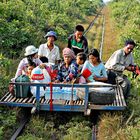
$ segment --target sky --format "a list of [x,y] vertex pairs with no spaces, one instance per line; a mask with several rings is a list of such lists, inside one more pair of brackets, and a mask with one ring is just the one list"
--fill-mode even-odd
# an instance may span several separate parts
[[104,3],[111,1],[109,0],[103,0]]

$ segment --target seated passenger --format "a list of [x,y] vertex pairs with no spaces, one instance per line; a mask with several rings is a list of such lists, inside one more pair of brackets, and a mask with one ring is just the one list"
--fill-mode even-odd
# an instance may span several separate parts
[[48,41],[44,44],[41,44],[39,47],[38,56],[39,58],[43,56],[47,57],[50,64],[53,65],[57,63],[58,63],[58,62],[60,58],[60,54],[59,47],[55,45],[55,41],[57,40],[57,36],[55,32],[54,31],[50,31],[44,36],[47,40]]
[[36,66],[42,65],[42,63],[40,59],[39,59],[37,54],[38,50],[37,48],[36,48],[32,45],[28,46],[27,46],[25,50],[25,55],[24,53],[25,57],[25,58],[22,59],[19,64],[14,78],[10,80],[12,80],[14,82],[16,78],[20,75],[28,73],[27,72],[27,67],[29,62],[33,62],[37,65]]
[[81,73],[83,73],[85,76],[87,82],[93,82],[95,81],[106,82],[108,78],[107,77],[107,73],[103,63],[101,61],[99,55],[99,51],[98,53],[97,49],[92,49],[88,55],[88,60],[85,62]]
[[43,67],[47,70],[47,71],[49,74],[50,76],[51,71],[51,67],[48,63],[48,58],[44,56],[43,56],[39,58],[42,62],[43,63],[47,64]]
[[36,66],[36,64],[35,63],[31,61],[32,62],[29,62],[27,67],[27,71],[26,75],[31,79],[31,75],[32,71]]
[[79,75],[76,80],[75,82],[78,83],[86,83],[85,79],[81,76],[80,77],[82,69],[85,62],[87,58],[85,53],[81,52],[77,54],[76,58],[76,62],[78,69],[78,75]]
[[70,49],[68,48],[64,48],[63,51],[63,55],[64,61],[58,68],[58,75],[56,80],[54,81],[57,82],[62,82],[66,83],[67,82],[71,82],[73,79],[77,77],[78,73],[78,68],[76,63],[75,58],[74,52]]

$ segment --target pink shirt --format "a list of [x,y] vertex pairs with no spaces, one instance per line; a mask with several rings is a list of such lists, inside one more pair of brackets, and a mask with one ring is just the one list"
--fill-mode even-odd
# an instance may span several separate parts
[[[27,73],[27,68],[28,62],[27,58],[23,58],[20,62],[17,69],[15,76],[15,78],[14,79],[18,77],[19,75]],[[34,59],[33,60],[33,61],[36,65],[37,66],[41,64],[43,62],[38,58]]]

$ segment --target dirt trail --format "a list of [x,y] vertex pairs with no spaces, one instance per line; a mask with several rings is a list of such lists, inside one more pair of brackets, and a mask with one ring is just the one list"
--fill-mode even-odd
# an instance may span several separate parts
[[102,12],[104,14],[105,18],[105,34],[104,38],[103,53],[103,61],[105,62],[110,56],[117,48],[117,36],[118,34],[115,28],[115,26],[112,20],[111,19],[110,10],[107,6],[105,7],[104,8]]

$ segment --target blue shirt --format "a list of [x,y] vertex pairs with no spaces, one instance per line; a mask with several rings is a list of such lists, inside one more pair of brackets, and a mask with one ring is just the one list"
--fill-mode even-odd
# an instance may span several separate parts
[[83,70],[88,69],[89,69],[89,72],[90,70],[92,74],[88,77],[88,80],[92,81],[90,82],[96,81],[92,78],[95,76],[100,77],[107,77],[107,73],[104,65],[102,62],[100,63],[96,66],[95,66],[88,61],[90,60],[87,60],[84,64],[81,74],[83,71]]

